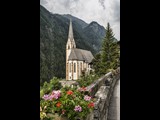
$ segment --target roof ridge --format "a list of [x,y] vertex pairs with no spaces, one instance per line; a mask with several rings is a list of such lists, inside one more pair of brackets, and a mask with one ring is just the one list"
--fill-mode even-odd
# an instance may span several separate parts
[[91,51],[83,49],[75,48],[77,49],[87,51],[91,52]]

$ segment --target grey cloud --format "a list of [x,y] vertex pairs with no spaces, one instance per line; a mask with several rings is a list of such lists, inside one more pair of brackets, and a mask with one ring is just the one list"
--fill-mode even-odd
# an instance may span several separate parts
[[60,4],[63,6],[64,6],[65,9],[70,11],[70,15],[71,14],[74,12],[72,11],[76,11],[76,7],[79,1],[80,0],[62,0],[64,1],[59,0]]
[[101,5],[103,8],[104,10],[106,8],[104,2],[106,1],[104,0],[98,0]]
[[120,3],[119,2],[115,2],[113,9],[114,13],[113,16],[114,14],[113,18],[114,16],[115,22],[119,22],[120,20]]
[[48,3],[47,2],[46,0],[40,0],[40,4],[44,5]]

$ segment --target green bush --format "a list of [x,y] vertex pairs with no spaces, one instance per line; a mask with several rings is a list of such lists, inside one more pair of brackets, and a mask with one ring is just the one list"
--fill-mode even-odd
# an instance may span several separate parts
[[78,80],[77,81],[80,87],[86,87],[90,85],[92,83],[99,78],[99,76],[94,74],[88,74],[90,75],[85,75],[83,76]]
[[62,88],[62,86],[60,82],[59,81],[61,80],[57,79],[59,78],[53,77],[50,81],[49,83],[45,81],[43,85],[43,86],[40,87],[40,96],[41,98],[44,94],[48,94],[53,90],[58,90]]

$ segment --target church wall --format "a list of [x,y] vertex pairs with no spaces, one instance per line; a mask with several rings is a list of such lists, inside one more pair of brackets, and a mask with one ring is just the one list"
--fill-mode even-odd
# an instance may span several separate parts
[[[84,62],[82,61],[72,60],[74,61],[70,60],[68,62],[68,80],[73,80],[71,79],[75,80],[79,79],[82,73],[82,71],[84,67],[83,66]],[[74,72],[74,62],[76,66],[76,72]],[[70,67],[71,67],[71,68],[70,69]]]
[[69,67],[68,69],[69,63],[67,66],[69,54],[71,53],[71,49],[67,48],[70,47],[70,43],[67,43],[66,48],[66,80],[69,80],[69,75],[68,77],[69,73]]
[[86,69],[86,75],[88,73],[89,75],[91,68],[89,64],[89,63],[84,62],[84,66],[83,64],[84,69]]
[[[77,70],[78,72],[77,67],[77,60],[72,60],[74,61],[69,60],[68,64],[69,62],[69,73],[68,77],[69,75],[69,80],[76,80],[77,78]],[[76,71],[74,73],[74,63],[76,67]]]
[[[71,52],[71,49],[66,49],[66,60],[68,60],[68,58]],[[66,45],[66,47],[67,47],[67,46]]]
[[[84,70],[86,70],[86,74],[89,74],[91,69],[90,65],[88,63],[81,61],[74,60],[70,60],[66,63],[68,63],[67,70],[67,75],[65,75],[69,78],[66,80],[75,80],[79,79],[82,74],[82,70],[86,69]],[[74,63],[76,66],[76,70],[74,73]]]
[[85,68],[87,73],[88,71],[88,66],[89,68],[88,63],[84,62],[84,70]]
[[78,61],[78,66],[79,64],[78,71],[78,75],[77,73],[78,79],[79,79],[82,73],[83,67],[83,61]]

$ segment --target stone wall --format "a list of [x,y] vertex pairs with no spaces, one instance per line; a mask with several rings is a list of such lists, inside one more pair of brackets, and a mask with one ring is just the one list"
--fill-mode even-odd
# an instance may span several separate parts
[[[94,87],[91,87],[90,88],[94,89],[93,90],[92,92],[91,90],[91,94],[96,98],[95,106],[93,112],[88,115],[86,119],[87,120],[107,120],[108,111],[109,107],[110,100],[115,86],[117,81],[120,79],[120,68],[119,68],[113,73],[114,72],[106,74],[105,76],[99,79],[97,83],[95,83]],[[96,93],[94,92],[98,89],[98,91]],[[88,88],[89,89],[89,86]],[[95,93],[95,96],[94,94]]]
[[86,88],[86,92],[87,90],[91,96],[94,96],[98,90],[101,86],[106,85],[106,81],[109,81],[112,76],[112,73],[110,72],[108,73],[97,80],[90,85]]

